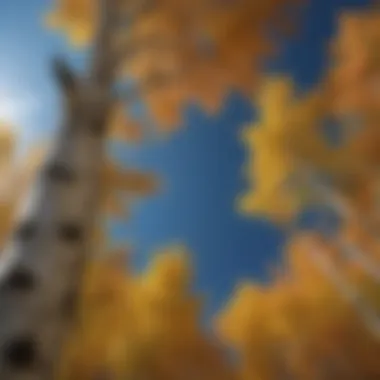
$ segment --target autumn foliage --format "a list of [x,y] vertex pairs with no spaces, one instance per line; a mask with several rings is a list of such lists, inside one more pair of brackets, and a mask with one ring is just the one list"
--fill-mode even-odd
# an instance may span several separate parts
[[[242,0],[232,2],[207,0],[183,1],[154,0],[150,1],[113,1],[114,7],[118,7],[118,22],[122,25],[114,34],[113,43],[116,50],[125,52],[118,71],[137,83],[139,94],[147,106],[154,121],[165,132],[181,125],[183,108],[190,102],[198,102],[212,113],[219,109],[231,88],[250,94],[256,85],[263,60],[271,55],[277,48],[271,33],[287,33],[291,30],[293,10],[303,2],[296,0],[273,0],[262,2]],[[92,43],[100,19],[101,11],[97,0],[60,0],[55,2],[54,10],[47,15],[46,22],[49,27],[63,31],[73,45],[81,47]],[[128,134],[138,139],[136,130],[131,127]],[[129,126],[134,123],[129,121],[122,123]]]
[[[95,232],[94,249],[97,253],[86,269],[76,321],[66,342],[57,378],[61,380],[77,379],[228,380],[263,380],[376,379],[380,377],[380,300],[379,296],[380,266],[379,218],[378,213],[379,183],[377,173],[380,161],[379,108],[378,82],[380,77],[378,11],[344,14],[339,18],[338,31],[331,44],[331,64],[321,84],[303,94],[298,94],[290,77],[274,75],[263,79],[259,76],[260,58],[269,56],[275,47],[266,32],[266,27],[287,29],[287,22],[281,15],[284,7],[297,5],[297,1],[268,0],[263,3],[244,0],[232,2],[154,0],[146,2],[118,2],[124,23],[130,14],[128,29],[123,23],[113,42],[118,50],[129,49],[119,68],[119,80],[127,75],[138,83],[139,92],[157,122],[167,131],[181,123],[183,105],[195,99],[210,111],[218,110],[230,88],[235,88],[252,96],[259,113],[258,121],[244,129],[242,137],[247,153],[245,171],[248,187],[238,201],[239,209],[248,215],[264,217],[292,231],[283,254],[283,261],[268,286],[247,282],[237,285],[235,292],[214,320],[213,333],[202,327],[202,295],[193,293],[190,254],[182,246],[168,247],[156,253],[145,271],[139,274],[127,263],[130,252],[109,252],[109,238],[100,226]],[[104,217],[128,218],[128,202],[156,193],[159,188],[155,175],[119,165],[111,159],[104,164],[101,198]],[[0,163],[4,187],[1,191],[0,239],[2,243],[12,229],[16,206],[28,188],[41,156],[36,153],[16,170],[11,159],[14,143],[10,129],[0,129]],[[74,45],[81,46],[92,43],[100,12],[94,0],[60,0],[47,19],[49,26],[64,31]],[[342,219],[336,231],[299,232],[295,221],[304,210],[315,205],[328,207]],[[135,142],[143,141],[144,131],[122,102],[116,102],[108,136]],[[339,142],[331,142],[331,136],[337,128],[340,133]]]
[[[236,349],[242,361],[241,376],[246,379],[276,379],[281,378],[304,379],[370,379],[379,377],[380,371],[377,358],[380,346],[379,291],[378,184],[379,147],[378,130],[379,118],[376,79],[380,71],[379,62],[376,57],[379,45],[377,22],[379,18],[378,9],[354,13],[343,13],[339,20],[337,34],[331,43],[332,65],[327,71],[325,79],[315,88],[304,94],[297,94],[289,77],[272,76],[265,81],[257,101],[260,117],[256,124],[246,127],[242,135],[249,156],[244,169],[250,186],[239,200],[239,209],[249,215],[259,215],[280,224],[292,233],[283,256],[282,270],[268,286],[260,286],[254,283],[242,284],[216,321],[216,327],[225,342]],[[328,230],[328,222],[322,214],[316,216],[316,227],[314,233],[297,231],[297,218],[310,206],[327,208],[341,219],[336,230]],[[339,138],[333,141],[332,137],[338,130]]]
[[223,353],[215,342],[203,330],[200,324],[202,300],[191,293],[191,269],[187,254],[182,247],[168,247],[166,250],[156,253],[148,269],[142,274],[133,273],[125,266],[123,253],[111,254],[106,258],[94,261],[88,269],[84,285],[83,295],[77,325],[68,341],[63,358],[61,380],[77,378],[90,379],[106,374],[118,379],[147,377],[153,379],[190,379],[194,376],[201,378],[235,380],[233,371],[225,361]]
[[[380,368],[376,359],[380,349],[379,337],[369,330],[353,304],[347,289],[338,288],[336,282],[330,278],[327,272],[331,273],[334,264],[358,293],[368,302],[378,311],[378,284],[358,270],[357,265],[340,262],[336,250],[317,236],[309,235],[295,237],[285,252],[286,262],[284,272],[268,286],[261,286],[253,284],[242,284],[231,301],[217,318],[216,325],[220,335],[241,354],[242,362],[242,379],[276,379],[288,376],[295,379],[345,379],[370,378],[379,376]],[[329,255],[329,261],[322,260],[318,255]]]

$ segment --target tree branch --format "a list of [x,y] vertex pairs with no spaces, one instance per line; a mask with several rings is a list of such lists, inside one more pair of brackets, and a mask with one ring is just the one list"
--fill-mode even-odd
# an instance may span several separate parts
[[54,74],[59,85],[66,95],[72,95],[75,91],[77,87],[78,83],[78,79],[75,73],[64,59],[60,57],[55,57],[52,64]]

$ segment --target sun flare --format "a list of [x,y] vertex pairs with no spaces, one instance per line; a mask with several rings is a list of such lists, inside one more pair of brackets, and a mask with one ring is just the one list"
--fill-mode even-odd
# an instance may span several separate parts
[[37,100],[30,95],[26,94],[19,94],[8,92],[0,92],[0,122],[6,124],[11,125],[14,130],[14,133],[19,133],[22,128],[27,122],[38,106]]

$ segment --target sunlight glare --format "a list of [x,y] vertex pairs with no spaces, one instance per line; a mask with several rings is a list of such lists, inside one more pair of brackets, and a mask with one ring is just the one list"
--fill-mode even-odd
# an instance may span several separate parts
[[7,124],[10,124],[15,133],[18,134],[22,131],[23,127],[28,124],[28,121],[36,111],[39,105],[37,99],[30,94],[24,93],[0,92],[0,121]]

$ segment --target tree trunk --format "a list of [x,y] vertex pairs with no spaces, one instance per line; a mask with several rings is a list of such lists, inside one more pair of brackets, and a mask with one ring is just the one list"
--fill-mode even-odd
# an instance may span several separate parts
[[104,128],[107,111],[106,106],[96,112],[90,107],[82,107],[88,104],[84,96],[82,106],[72,108],[57,143],[56,147],[47,163],[40,173],[35,191],[22,215],[13,239],[5,249],[4,260],[0,282],[0,378],[10,380],[52,380],[55,363],[59,354],[62,338],[73,317],[82,274],[90,246],[94,220],[97,215],[97,202],[100,174],[102,168],[104,151],[104,134],[98,130]]
[[62,62],[55,62],[56,73],[62,88],[66,105],[66,119],[50,156],[37,178],[36,186],[23,210],[13,238],[5,249],[0,266],[0,380],[54,380],[63,339],[75,316],[77,298],[80,291],[84,266],[89,256],[94,224],[98,214],[99,183],[104,161],[105,130],[111,104],[110,89],[114,78],[112,70],[106,61],[111,43],[111,12],[114,0],[105,0],[109,12],[103,10],[93,60],[93,67],[89,79],[78,79]]

